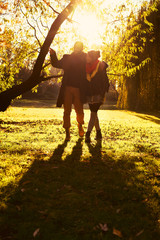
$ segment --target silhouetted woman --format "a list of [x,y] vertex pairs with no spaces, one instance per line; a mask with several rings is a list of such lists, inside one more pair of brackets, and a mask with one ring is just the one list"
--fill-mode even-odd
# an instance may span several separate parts
[[90,136],[92,130],[95,125],[96,131],[96,140],[101,140],[102,136],[98,117],[98,111],[100,107],[103,103],[104,101],[105,93],[108,92],[109,88],[109,82],[108,77],[106,73],[106,68],[109,66],[103,61],[99,61],[100,53],[100,51],[95,51],[93,50],[88,52],[87,57],[86,69],[87,85],[87,101],[89,105],[89,108],[91,112],[90,115],[90,119],[88,125],[87,131],[85,137],[85,142],[89,142],[91,141]]

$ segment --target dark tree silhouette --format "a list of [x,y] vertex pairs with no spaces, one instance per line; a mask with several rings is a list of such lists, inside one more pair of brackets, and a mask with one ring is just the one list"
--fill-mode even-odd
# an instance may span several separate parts
[[18,96],[28,91],[45,79],[42,75],[41,77],[41,72],[45,58],[48,52],[50,46],[58,30],[61,25],[68,17],[75,7],[78,1],[76,0],[72,0],[66,7],[57,17],[53,23],[42,46],[39,54],[33,69],[31,76],[24,82],[18,85],[16,85],[11,88],[4,91],[0,93],[0,111],[4,111],[8,108],[11,103],[11,101],[17,97]]

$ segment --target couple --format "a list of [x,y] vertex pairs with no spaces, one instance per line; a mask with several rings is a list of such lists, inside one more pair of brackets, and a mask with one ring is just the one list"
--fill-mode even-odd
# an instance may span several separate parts
[[84,123],[84,117],[83,104],[87,102],[91,111],[90,118],[88,125],[87,131],[85,135],[85,141],[89,143],[91,141],[90,136],[92,130],[95,125],[96,131],[96,139],[102,139],[102,136],[98,117],[97,112],[104,100],[105,92],[108,92],[109,86],[109,81],[106,73],[106,69],[108,65],[104,62],[100,62],[98,59],[100,56],[100,52],[92,50],[87,53],[87,54],[83,52],[83,43],[79,41],[74,44],[74,50],[72,54],[65,54],[61,60],[58,60],[56,53],[52,48],[50,51],[51,63],[53,67],[62,69],[64,70],[64,74],[59,94],[57,101],[57,107],[64,106],[63,123],[66,133],[66,141],[70,141],[70,128],[71,124],[70,120],[70,116],[73,103],[76,113],[77,119],[79,132],[79,136],[82,137],[84,136],[84,131],[82,126]]

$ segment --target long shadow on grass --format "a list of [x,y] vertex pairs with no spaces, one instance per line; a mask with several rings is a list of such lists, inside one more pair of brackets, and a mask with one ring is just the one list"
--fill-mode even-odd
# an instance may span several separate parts
[[153,196],[153,192],[151,186],[140,178],[140,173],[136,167],[137,159],[125,159],[125,157],[118,160],[108,156],[101,148],[101,143],[98,142],[94,145],[87,145],[91,156],[82,158],[82,147],[84,143],[82,139],[78,139],[70,154],[62,161],[62,156],[69,143],[65,142],[57,146],[49,160],[44,160],[42,155],[37,155],[34,162],[31,167],[21,180],[18,187],[7,203],[7,209],[1,210],[0,233],[0,239],[25,240],[37,239],[46,240],[77,240],[108,239],[106,240],[119,239],[131,239],[158,240],[160,236],[156,222],[158,209],[151,210],[148,205],[148,197],[152,198],[155,202],[155,208],[158,206],[157,198]]
[[139,112],[135,113],[133,111],[133,114],[137,117],[142,118],[140,119],[147,120],[153,122],[157,124],[160,124],[160,116],[157,112],[157,114],[152,113],[154,114],[146,113],[142,113],[144,112],[140,113]]

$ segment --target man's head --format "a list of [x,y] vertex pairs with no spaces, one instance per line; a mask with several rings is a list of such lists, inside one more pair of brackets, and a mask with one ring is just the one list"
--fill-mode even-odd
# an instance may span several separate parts
[[77,53],[84,51],[83,50],[83,43],[79,41],[77,41],[76,43],[75,41],[74,48],[74,52]]

